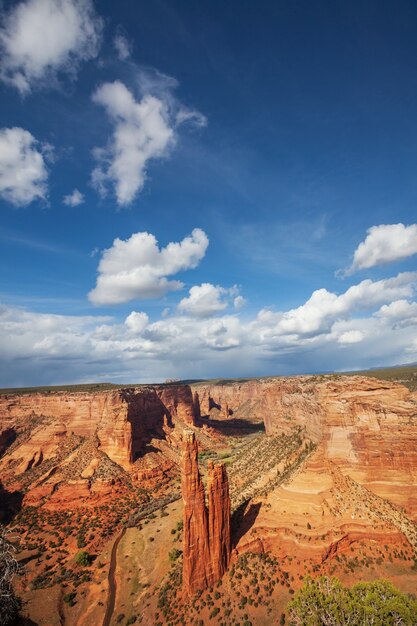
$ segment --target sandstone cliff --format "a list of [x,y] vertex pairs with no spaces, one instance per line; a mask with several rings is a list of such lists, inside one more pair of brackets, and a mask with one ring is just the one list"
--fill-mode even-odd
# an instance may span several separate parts
[[[57,470],[62,471],[67,478],[91,479],[95,473],[102,475],[110,472],[103,470],[103,462],[109,469],[112,462],[115,472],[119,467],[129,472],[136,472],[138,479],[157,468],[162,471],[176,460],[170,457],[170,448],[178,448],[180,444],[180,432],[195,421],[193,396],[189,385],[145,386],[136,388],[90,393],[43,393],[16,395],[0,395],[0,469],[3,479],[14,481],[14,488],[25,487],[35,479],[34,485],[41,495],[54,491],[54,485],[58,483]],[[157,458],[155,442],[161,447],[165,445],[167,452],[164,458]],[[39,492],[37,480],[42,478],[42,486]]]
[[277,435],[290,432],[295,427],[301,427],[304,436],[320,446],[325,459],[337,464],[341,469],[380,496],[387,497],[403,507],[417,519],[417,498],[415,494],[415,486],[417,479],[417,395],[399,384],[361,376],[345,376],[323,377],[319,376],[252,380],[244,382],[211,385],[207,384],[196,384],[194,391],[198,393],[202,416],[214,415],[218,419],[238,419],[263,420],[267,435]]
[[198,448],[194,433],[190,431],[185,433],[182,457],[182,493],[184,509],[183,515],[184,527],[183,570],[183,587],[186,594],[192,594],[199,590],[205,589],[215,584],[223,575],[227,569],[230,559],[230,500],[227,473],[224,465],[216,465],[210,463],[208,469],[208,508],[205,501],[205,492],[198,466]]

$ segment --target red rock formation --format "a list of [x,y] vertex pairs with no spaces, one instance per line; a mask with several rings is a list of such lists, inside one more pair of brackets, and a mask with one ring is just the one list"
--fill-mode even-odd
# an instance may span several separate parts
[[215,465],[210,463],[208,469],[208,508],[205,501],[205,492],[198,467],[198,448],[193,431],[187,431],[184,436],[184,441],[182,457],[182,491],[184,510],[183,586],[186,593],[190,595],[197,591],[210,587],[220,579],[227,569],[230,558],[230,500],[227,473],[224,465]]
[[40,461],[53,458],[65,438],[73,434],[80,437],[96,437],[98,447],[114,462],[129,470],[131,465],[145,449],[152,438],[165,439],[177,424],[182,427],[195,423],[192,391],[188,385],[148,386],[121,390],[92,393],[42,393],[19,395],[0,395],[0,455],[20,433],[25,433],[24,440],[12,453],[9,459],[19,461],[19,474]]
[[360,376],[314,377],[301,377],[252,380],[245,382],[212,385],[197,383],[194,388],[198,390],[202,415],[209,415],[211,410],[217,409],[216,418],[224,417],[227,408],[233,412],[229,419],[235,418],[264,421],[267,435],[277,435],[290,432],[296,426],[301,427],[306,436],[323,447],[324,458],[338,465],[343,471],[375,493],[403,507],[417,520],[417,499],[415,495],[415,486],[417,462],[417,418],[416,392],[412,393],[403,385],[373,378]]
[[209,587],[209,574],[207,570],[210,563],[210,555],[208,539],[208,514],[205,502],[205,493],[198,467],[198,446],[193,432],[185,432],[182,459],[182,485],[184,533],[183,566],[183,580],[184,588],[188,593],[193,593],[199,589],[203,589]]
[[212,567],[212,579],[214,583],[221,578],[227,569],[230,559],[230,551],[231,547],[230,534],[230,529],[231,509],[230,502],[228,478],[225,465],[223,464],[214,465],[213,462],[209,462],[208,469],[208,482],[207,486],[208,496],[208,510],[209,514],[208,523],[209,543]]

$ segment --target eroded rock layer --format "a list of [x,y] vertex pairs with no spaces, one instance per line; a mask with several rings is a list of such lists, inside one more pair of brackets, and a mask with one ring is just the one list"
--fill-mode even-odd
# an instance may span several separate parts
[[40,458],[46,459],[54,453],[62,440],[70,434],[81,437],[97,437],[99,448],[114,462],[126,468],[145,450],[150,439],[159,436],[163,439],[169,430],[174,428],[176,418],[187,424],[194,424],[194,408],[192,394],[189,385],[136,388],[94,393],[55,393],[16,395],[0,395],[0,436],[1,452],[16,439],[16,434],[21,434],[25,440],[10,457],[21,459],[20,470],[24,471],[38,462]]
[[183,586],[186,594],[192,594],[199,590],[205,589],[215,584],[223,575],[227,569],[230,559],[230,502],[227,472],[223,464],[217,465],[209,462],[208,471],[208,506],[206,506],[205,491],[198,467],[198,447],[193,431],[185,432],[182,457],[182,486],[184,531],[183,552]]
[[194,392],[198,394],[202,415],[218,419],[263,420],[268,435],[289,434],[294,427],[300,427],[304,435],[320,447],[324,459],[337,465],[343,473],[347,474],[379,496],[388,498],[417,519],[417,498],[415,487],[417,480],[417,392],[412,393],[402,385],[372,378],[356,376],[332,376],[328,377],[306,377],[266,379],[214,385],[200,384],[195,386]]

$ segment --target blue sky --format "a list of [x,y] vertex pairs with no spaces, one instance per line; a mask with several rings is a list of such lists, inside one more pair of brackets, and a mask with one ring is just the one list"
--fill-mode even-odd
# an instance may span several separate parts
[[271,375],[360,368],[417,361],[416,255],[417,251],[417,7],[414,2],[173,2],[62,0],[26,0],[2,3],[0,39],[0,385],[5,386],[100,381],[135,382],[194,377]]

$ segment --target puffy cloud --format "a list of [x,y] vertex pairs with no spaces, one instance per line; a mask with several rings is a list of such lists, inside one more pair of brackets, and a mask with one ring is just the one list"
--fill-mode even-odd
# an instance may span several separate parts
[[117,201],[122,206],[131,203],[144,184],[146,177],[146,170],[149,160],[165,156],[174,141],[174,130],[170,126],[167,106],[162,100],[150,95],[145,96],[138,103],[132,94],[121,81],[101,85],[93,95],[94,102],[101,105],[105,108],[115,127],[112,139],[107,148],[96,150],[95,155],[101,164],[92,172],[92,183],[101,194],[106,194],[108,182],[114,183]]
[[63,203],[67,205],[68,206],[74,207],[84,203],[85,200],[84,196],[78,189],[74,189],[72,193],[67,195],[63,197]]
[[30,132],[18,127],[4,128],[0,130],[0,196],[5,200],[17,206],[24,206],[36,199],[45,199],[47,192],[47,182],[48,174],[43,154],[44,148],[33,136]]
[[99,274],[95,288],[89,294],[89,300],[95,304],[115,304],[127,302],[135,299],[158,298],[170,291],[183,288],[182,282],[166,279],[180,271],[195,268],[204,256],[209,242],[205,232],[197,228],[180,242],[171,242],[165,248],[159,249],[157,240],[153,235],[146,232],[135,233],[128,240],[115,239],[111,248],[104,251],[98,267]]
[[358,270],[370,268],[382,264],[404,259],[412,255],[417,254],[417,223],[407,226],[401,223],[393,224],[374,226],[367,230],[367,235],[364,241],[360,243],[354,253],[353,263],[349,269],[344,272],[347,276]]
[[[395,297],[395,293],[408,288],[411,296],[417,281],[416,273],[409,273],[374,283],[365,281],[338,296],[326,297],[324,301],[331,304],[331,314],[322,316],[320,324],[315,317],[315,332],[310,323],[286,327],[281,324],[282,320],[293,320],[294,312],[311,305],[312,297],[301,307],[292,311],[275,312],[265,309],[251,317],[227,314],[222,309],[212,318],[176,312],[152,321],[145,312],[132,311],[126,318],[120,321],[100,316],[64,316],[43,314],[0,306],[0,368],[4,372],[3,384],[33,384],[103,380],[154,382],[168,378],[267,375],[326,370],[348,370],[409,361],[417,352],[414,328],[405,322],[412,321],[416,314],[415,303],[408,300],[408,296]],[[184,241],[159,250],[155,242],[146,240],[150,248],[136,250],[129,240],[111,248],[111,254],[103,257],[117,275],[126,265],[126,256],[135,267],[150,259],[166,272],[168,268],[184,266],[190,262],[191,255],[184,250]],[[385,305],[380,304],[383,291],[386,295]],[[346,305],[334,305],[340,297]],[[185,247],[193,244],[191,236]]]
[[129,315],[125,320],[125,324],[130,331],[136,334],[141,334],[145,329],[148,325],[149,321],[149,318],[147,314],[143,312],[132,311]]
[[[183,105],[174,95],[174,91],[178,86],[176,79],[161,73],[154,69],[139,67],[131,63],[134,70],[136,94],[120,81],[102,84],[93,95],[93,102],[104,107],[114,127],[112,138],[104,148],[95,148],[94,155],[98,163],[92,174],[92,184],[102,196],[107,194],[109,186],[114,188],[118,206],[127,206],[132,202],[144,186],[150,161],[167,157],[176,143],[178,130],[181,124],[197,127],[204,127],[208,120],[199,112]],[[127,42],[122,35],[116,39],[119,52],[119,56],[127,54]]]
[[361,342],[364,338],[364,334],[362,331],[358,330],[350,330],[342,333],[338,338],[338,342],[342,344],[352,344]]
[[178,311],[186,313],[194,317],[200,317],[202,318],[209,317],[227,308],[229,303],[225,298],[231,295],[236,295],[237,291],[236,286],[230,289],[226,289],[220,286],[215,286],[210,283],[204,283],[200,285],[191,287],[189,291],[189,296],[182,299],[178,305]]
[[120,27],[117,31],[115,36],[113,40],[113,44],[119,59],[123,61],[127,60],[130,56],[132,51],[132,44],[128,39],[123,33]]
[[239,295],[235,297],[233,303],[235,309],[238,310],[242,309],[245,305],[246,304],[246,300],[243,296]]
[[417,302],[408,302],[407,300],[401,299],[382,306],[378,311],[374,313],[375,316],[395,326],[408,326],[417,324]]
[[43,86],[57,80],[57,76],[61,71],[74,77],[80,63],[95,57],[99,50],[102,28],[102,20],[96,14],[91,0],[26,0],[14,6],[5,17],[0,32],[0,47],[2,54],[0,73],[2,80],[14,86],[23,94],[29,93],[34,86]]
[[404,272],[393,278],[377,281],[365,280],[358,284],[352,286],[345,292],[340,295],[321,289],[314,291],[308,301],[299,307],[282,314],[275,314],[277,329],[280,333],[300,335],[316,334],[328,331],[334,321],[349,315],[354,311],[363,311],[370,310],[382,304],[399,298],[412,296],[417,278],[417,272]]

